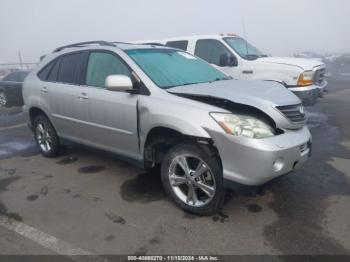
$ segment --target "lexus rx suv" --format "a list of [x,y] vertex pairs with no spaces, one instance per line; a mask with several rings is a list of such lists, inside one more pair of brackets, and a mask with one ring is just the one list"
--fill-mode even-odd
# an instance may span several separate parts
[[182,50],[160,46],[99,41],[93,41],[60,47],[45,57],[26,79],[23,88],[24,110],[38,147],[45,157],[58,156],[62,140],[68,140],[117,154],[129,159],[148,170],[160,166],[161,179],[166,192],[180,207],[195,214],[206,215],[215,212],[222,207],[226,189],[235,189],[239,187],[257,187],[272,179],[288,173],[301,166],[308,158],[311,151],[311,136],[305,124],[305,113],[300,100],[283,86],[274,82],[234,80],[206,62]]

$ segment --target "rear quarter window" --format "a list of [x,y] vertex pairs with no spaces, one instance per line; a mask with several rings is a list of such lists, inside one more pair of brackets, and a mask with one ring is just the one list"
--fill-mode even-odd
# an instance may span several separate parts
[[172,47],[174,48],[181,49],[185,51],[187,50],[188,42],[187,40],[182,40],[180,41],[170,41],[166,43],[166,46]]
[[38,76],[40,80],[46,81],[48,78],[48,76],[56,60],[51,62],[45,66],[44,67],[44,68],[39,71]]

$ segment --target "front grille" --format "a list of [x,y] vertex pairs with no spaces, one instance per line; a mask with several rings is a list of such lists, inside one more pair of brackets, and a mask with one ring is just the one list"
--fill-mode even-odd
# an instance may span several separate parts
[[305,152],[308,148],[308,143],[306,143],[304,144],[299,146],[300,153],[301,153]]
[[320,68],[316,70],[314,75],[313,82],[317,85],[322,85],[324,81],[325,77],[326,69],[325,67],[321,68]]
[[291,122],[296,123],[304,122],[306,119],[304,109],[302,105],[300,104],[295,104],[297,105],[278,106],[275,107],[287,118],[291,121]]

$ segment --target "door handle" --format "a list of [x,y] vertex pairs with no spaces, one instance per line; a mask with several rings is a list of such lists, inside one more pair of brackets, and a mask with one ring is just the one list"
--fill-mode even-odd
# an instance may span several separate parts
[[245,74],[253,74],[253,70],[243,70],[242,73]]
[[49,93],[48,92],[47,87],[41,87],[43,88],[39,91],[43,94]]
[[85,100],[89,98],[85,92],[84,92],[82,93],[77,97],[81,100]]

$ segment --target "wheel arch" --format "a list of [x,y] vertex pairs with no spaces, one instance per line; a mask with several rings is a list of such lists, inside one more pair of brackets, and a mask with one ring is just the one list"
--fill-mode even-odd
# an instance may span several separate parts
[[147,133],[142,150],[143,148],[142,154],[143,152],[144,164],[145,168],[151,168],[158,164],[160,164],[163,158],[167,151],[173,146],[180,143],[191,143],[196,144],[206,151],[209,154],[213,154],[218,155],[221,164],[221,160],[218,154],[218,152],[211,138],[199,137],[187,135],[176,129],[168,127],[162,126],[158,126],[153,128]]
[[34,120],[36,116],[40,115],[40,114],[45,116],[50,122],[51,124],[54,128],[57,133],[57,130],[52,120],[46,112],[42,109],[38,107],[34,106],[28,110],[29,119],[31,128],[33,128]]

